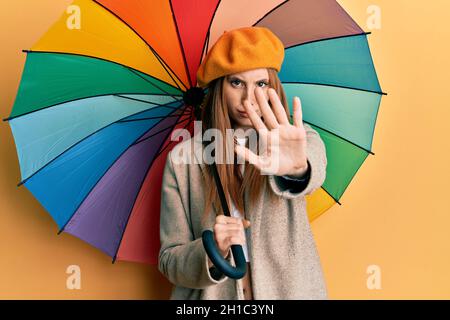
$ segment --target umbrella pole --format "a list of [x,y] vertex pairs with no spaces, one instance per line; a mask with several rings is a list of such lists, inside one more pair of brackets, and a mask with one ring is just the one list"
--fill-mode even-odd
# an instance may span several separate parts
[[[217,269],[230,278],[237,279],[244,277],[246,270],[246,262],[243,250],[241,245],[231,245],[231,249],[235,260],[236,267],[231,266],[227,260],[221,255],[219,250],[216,245],[213,232],[210,230],[204,230],[202,234],[203,245],[211,261]],[[224,213],[225,216],[231,216],[230,213],[218,172],[215,162],[211,166],[216,185],[218,190],[219,196]]]

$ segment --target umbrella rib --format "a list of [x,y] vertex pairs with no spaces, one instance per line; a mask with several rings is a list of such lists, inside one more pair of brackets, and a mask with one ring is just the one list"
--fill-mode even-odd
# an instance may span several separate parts
[[[163,104],[158,103],[154,102],[150,102],[145,100],[129,97],[119,94],[113,94],[113,96],[117,96],[118,97],[135,101],[146,103],[150,104],[155,105],[163,106],[172,109],[177,109],[176,107],[166,106]],[[178,102],[182,101],[182,99],[175,99],[176,102]]]
[[189,112],[185,113],[184,111],[183,113],[175,115],[165,116],[152,117],[148,117],[136,119],[126,120],[121,120],[117,122],[123,123],[128,122],[141,121],[155,119],[166,118],[177,117],[181,115],[185,115],[189,114]]
[[[40,171],[57,159],[63,154],[65,153],[76,146],[83,141],[87,139],[101,130],[102,130],[117,123],[122,119],[115,121],[93,132],[82,139],[78,141],[62,152],[46,164],[31,175],[20,182],[18,183],[18,187],[22,185]],[[149,111],[149,109],[145,109],[147,110],[140,111],[136,113],[129,115],[125,117],[135,116],[142,113]],[[159,108],[161,107],[156,107],[153,109]]]
[[280,7],[290,1],[288,0],[285,1],[279,4],[273,8],[265,14],[258,20],[251,26],[255,26],[262,20],[274,11],[278,9]]
[[[194,115],[193,109],[192,108],[190,113],[189,123],[190,123]],[[170,145],[168,144],[161,150],[160,151],[157,156],[158,156]]]
[[[112,93],[93,95],[84,97],[80,97],[75,99],[64,101],[51,105],[35,110],[28,112],[12,117],[9,117],[2,120],[4,121],[8,121],[19,118],[23,116],[29,115],[33,113],[37,112],[50,108],[58,106],[64,104],[86,99],[101,97],[110,96],[116,96],[124,98],[121,94],[128,95],[145,95],[147,94],[139,93],[131,93],[128,92],[124,93]],[[181,101],[181,99],[175,99],[175,101]],[[164,95],[162,94],[152,94],[155,95]],[[149,103],[147,101],[143,101],[141,102],[145,102]]]
[[285,50],[300,46],[301,46],[317,42],[332,40],[343,38],[354,37],[359,36],[366,35],[366,36],[371,34],[371,32],[362,32],[364,33],[350,34],[344,35],[331,37],[313,40],[297,44],[290,46],[285,48]]
[[[104,175],[103,174],[87,193],[84,199],[79,203],[77,207],[72,213],[70,217],[58,232],[58,235],[62,233],[67,225],[71,220],[74,215],[92,191],[97,185],[101,179]],[[110,165],[105,171],[106,174],[116,162],[123,154],[129,150],[133,144],[130,144]],[[143,137],[151,128],[150,129],[146,131],[135,140],[136,141]],[[158,122],[159,124],[162,120]]]
[[[202,58],[201,58],[199,63],[197,69],[198,70],[202,62],[203,58],[203,56],[207,54],[208,53],[210,37],[210,30],[208,30],[207,36],[205,40],[206,48],[206,50],[202,51]],[[211,24],[210,27],[212,26]]]
[[[117,258],[117,255],[120,249],[124,235],[132,214],[135,205],[140,193],[139,191],[141,190],[144,183],[149,172],[152,167],[155,160],[159,157],[160,153],[159,151],[158,151],[148,167],[145,174],[144,175],[137,193],[133,202],[133,204],[127,218],[127,220],[122,233],[115,253],[112,262],[114,264]],[[192,113],[191,116],[187,119],[177,122],[177,124],[181,123],[187,120],[188,120],[187,124],[184,126],[184,130],[191,122],[192,118]],[[158,149],[160,150],[164,144],[167,138],[171,131],[170,131],[166,137],[162,142],[159,148]],[[171,144],[169,142],[166,147]]]
[[[344,141],[349,143],[358,148],[370,154],[375,155],[372,151],[368,150],[361,146],[355,143],[328,130],[310,122],[303,119],[303,122],[307,123],[311,125],[329,133],[340,139],[344,140]],[[290,115],[291,119],[293,116],[294,115]]]
[[[167,70],[166,65],[169,67],[164,61],[153,48],[150,47],[151,50],[162,66],[166,71],[171,79],[173,80],[181,92],[182,91],[187,91],[187,89],[184,85],[182,81],[177,77],[178,80],[183,84],[184,90],[180,87],[177,81],[173,78],[171,73]],[[170,69],[175,76],[177,74],[172,70]]]
[[[204,52],[207,53],[208,51],[209,41],[210,37],[210,33],[213,22],[218,9],[221,3],[221,0],[219,0],[217,4],[211,19],[210,22],[208,29],[203,46],[202,47],[202,55],[198,64],[197,69],[200,67],[202,60],[203,54]],[[204,50],[206,46],[206,52]]]
[[344,86],[339,85],[322,83],[306,82],[300,82],[302,81],[297,82],[293,81],[295,82],[281,82],[284,84],[300,84],[313,85],[326,86],[339,88],[348,89],[366,92],[373,93],[381,95],[388,95],[386,94],[388,93],[371,90],[360,88]]
[[[129,122],[145,120],[150,119],[156,119],[164,117],[173,117],[179,115],[185,114],[189,114],[191,112],[184,111],[180,113],[177,113],[177,115],[169,115],[155,116],[145,117],[137,119],[128,119],[130,120],[125,119],[129,116],[123,118],[123,119],[116,121],[119,122]],[[156,107],[155,108],[147,109],[147,111],[149,110],[153,110],[159,108],[164,108],[167,106],[162,106],[164,105]],[[171,110],[179,110],[179,108],[166,107]]]
[[[139,144],[145,141],[162,132],[170,128],[170,126],[156,132],[141,140],[136,140],[131,146]],[[177,116],[180,118],[184,115],[186,115],[183,111],[183,113]],[[188,119],[183,120],[178,122],[177,123],[177,124],[185,121]]]
[[[155,55],[160,62],[162,66],[170,77],[175,82],[177,86],[180,91],[184,91],[187,89],[184,85],[183,81],[181,81],[174,71],[171,69],[169,65],[165,63],[164,59],[162,59],[148,42],[131,26],[119,16],[108,8],[104,6],[96,0],[94,0],[95,3],[100,6],[113,15],[123,23],[135,33],[149,48]],[[167,71],[166,66],[166,65],[175,76],[178,80],[181,84],[182,83],[185,88],[185,90],[181,89],[177,81],[172,77],[171,73]]]
[[149,83],[149,84],[166,93],[166,95],[170,96],[176,100],[177,100],[174,95],[171,94],[161,88],[147,79],[142,76],[141,74],[137,73],[134,69],[127,67],[126,67],[129,71],[141,78],[145,81]]
[[337,204],[342,205],[339,201],[340,200],[338,200],[333,196],[322,186],[320,187],[334,200]]
[[169,0],[170,8],[172,15],[173,21],[175,25],[178,40],[182,51],[182,55],[184,63],[185,71],[188,77],[189,83],[189,84],[192,88],[192,81],[188,67],[187,61],[186,60],[186,56],[184,48],[179,31],[177,22],[173,8],[172,1],[173,0]]
[[[355,171],[355,173],[353,174],[348,182],[347,186],[342,190],[341,196],[342,198],[342,196],[350,185],[352,180],[353,180],[359,170],[367,158],[367,155],[366,158],[361,163]],[[324,191],[331,197],[340,205],[342,204],[335,198],[322,186],[321,186]]]

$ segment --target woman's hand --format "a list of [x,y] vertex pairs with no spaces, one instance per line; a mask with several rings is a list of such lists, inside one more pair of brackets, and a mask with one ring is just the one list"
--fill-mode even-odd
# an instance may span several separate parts
[[214,237],[218,248],[223,257],[225,258],[228,256],[231,245],[236,244],[245,245],[246,241],[244,230],[249,227],[250,223],[247,219],[241,219],[234,217],[230,217],[223,215],[217,215],[214,227]]
[[264,120],[259,117],[248,101],[244,102],[245,109],[254,127],[258,132],[260,139],[260,154],[257,155],[245,146],[235,145],[235,152],[240,156],[250,163],[254,165],[264,174],[302,176],[307,170],[307,165],[306,148],[307,144],[306,135],[302,120],[302,116],[301,103],[299,97],[294,97],[293,102],[293,125],[290,124],[284,108],[276,92],[273,88],[268,88],[268,94],[273,110],[271,108],[261,88],[257,87],[255,90],[255,95]]

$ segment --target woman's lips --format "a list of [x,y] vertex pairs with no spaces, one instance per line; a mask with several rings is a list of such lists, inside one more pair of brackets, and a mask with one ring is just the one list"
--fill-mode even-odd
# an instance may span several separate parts
[[[238,113],[243,117],[244,117],[248,118],[248,114],[244,111],[242,111],[238,110]],[[257,112],[258,117],[262,118],[262,115],[259,115]]]
[[246,112],[238,111],[241,116],[244,117],[248,118],[248,114]]

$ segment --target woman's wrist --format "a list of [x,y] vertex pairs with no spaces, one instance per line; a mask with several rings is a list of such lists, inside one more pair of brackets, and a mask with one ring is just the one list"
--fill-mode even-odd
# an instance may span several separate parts
[[285,175],[287,177],[293,179],[302,179],[306,177],[309,169],[309,161],[307,161],[306,166],[302,168],[291,174]]

